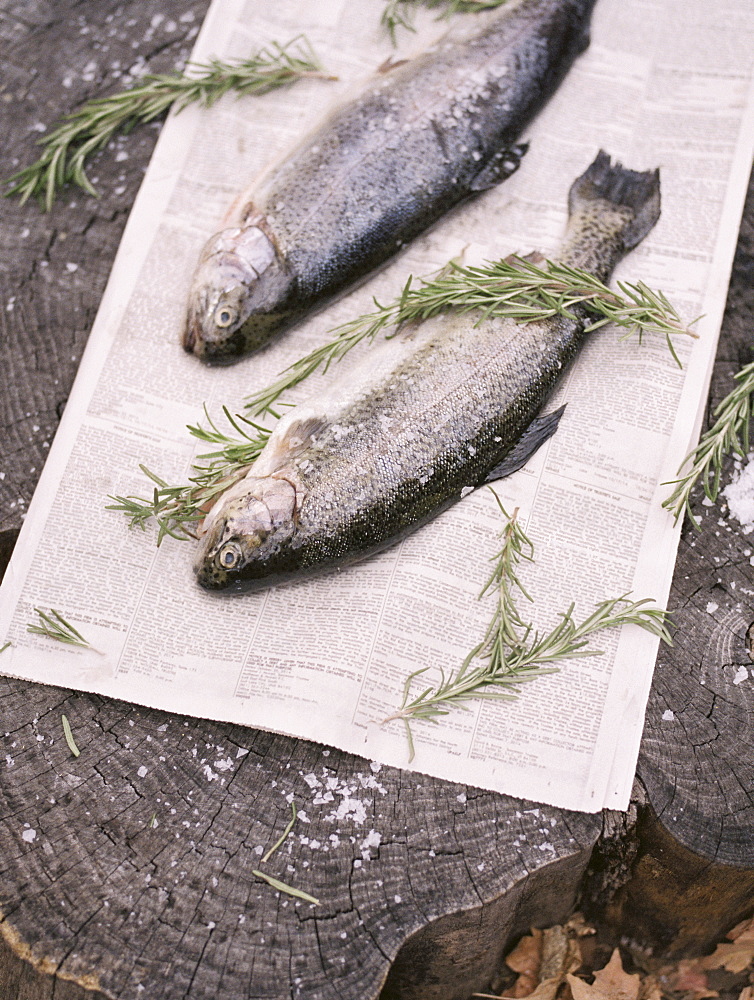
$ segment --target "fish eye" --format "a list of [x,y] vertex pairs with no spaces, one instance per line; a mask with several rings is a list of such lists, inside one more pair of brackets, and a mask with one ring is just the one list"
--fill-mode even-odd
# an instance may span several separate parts
[[233,307],[226,305],[222,305],[217,308],[214,315],[214,318],[216,325],[222,328],[226,328],[232,325],[236,320],[238,315],[236,311]]
[[220,565],[225,569],[232,569],[236,567],[241,560],[241,551],[238,545],[234,542],[227,542],[221,549],[218,556]]

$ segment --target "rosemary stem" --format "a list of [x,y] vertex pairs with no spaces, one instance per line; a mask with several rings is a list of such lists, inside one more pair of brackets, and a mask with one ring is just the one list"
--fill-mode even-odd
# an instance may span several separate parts
[[517,569],[522,560],[533,561],[533,547],[518,521],[518,508],[510,517],[492,489],[506,523],[501,531],[502,547],[494,557],[495,568],[479,594],[481,598],[494,590],[497,600],[495,611],[482,640],[473,648],[453,675],[446,677],[443,671],[437,684],[428,686],[412,699],[411,688],[416,678],[429,668],[419,669],[408,676],[404,685],[402,705],[380,724],[399,720],[404,723],[409,749],[409,762],[413,760],[415,751],[411,722],[420,720],[434,722],[453,707],[466,708],[466,703],[473,699],[513,700],[519,696],[522,684],[558,670],[557,664],[568,659],[597,655],[599,651],[584,648],[591,634],[626,624],[635,624],[671,644],[666,612],[658,608],[646,607],[648,600],[631,601],[628,594],[599,603],[593,612],[579,623],[573,619],[574,603],[560,614],[558,623],[549,631],[541,634],[521,617],[516,604],[515,590],[532,600],[519,581]]
[[[686,456],[679,470],[679,478],[667,484],[675,487],[670,495],[662,505],[673,514],[676,521],[686,512],[693,527],[700,529],[700,523],[693,513],[691,507],[691,495],[697,484],[701,481],[705,497],[714,502],[719,492],[723,461],[726,455],[733,453],[743,457],[749,452],[750,422],[754,412],[754,361],[742,367],[734,376],[735,386],[713,410],[714,422],[701,437],[697,446]],[[686,473],[680,476],[685,467]]]
[[65,184],[74,183],[92,195],[97,193],[85,170],[87,160],[106,145],[117,132],[127,133],[137,125],[152,122],[173,107],[178,112],[194,102],[208,108],[230,90],[240,94],[260,94],[303,78],[333,79],[320,66],[308,42],[301,36],[284,45],[275,44],[259,50],[249,59],[226,64],[216,58],[203,65],[189,64],[186,74],[149,74],[131,88],[105,97],[92,99],[67,116],[38,142],[43,151],[37,161],[8,178],[9,187],[5,196],[18,195],[22,204],[34,196],[48,212],[57,193]]
[[372,342],[380,333],[417,320],[425,320],[445,310],[480,311],[480,321],[492,317],[508,318],[520,323],[543,321],[557,315],[574,318],[574,309],[584,310],[592,318],[585,330],[594,331],[609,322],[625,328],[626,336],[658,333],[664,336],[675,362],[681,366],[671,338],[677,334],[697,338],[691,324],[685,325],[665,296],[640,282],[635,285],[622,282],[617,293],[588,272],[548,259],[540,265],[524,258],[515,256],[476,267],[467,267],[451,261],[435,278],[420,280],[416,285],[410,276],[399,295],[385,306],[375,300],[375,309],[335,329],[331,339],[285,369],[274,383],[247,399],[246,407],[254,416],[267,412],[281,396],[320,368],[324,371],[363,341]]

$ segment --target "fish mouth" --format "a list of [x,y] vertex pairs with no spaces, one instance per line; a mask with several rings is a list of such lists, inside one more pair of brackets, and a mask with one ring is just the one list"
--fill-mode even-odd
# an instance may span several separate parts
[[201,327],[198,323],[189,321],[183,333],[182,343],[185,351],[196,356],[200,360],[211,365],[228,365],[233,363],[242,355],[249,352],[246,346],[246,337],[240,328],[222,340],[206,339],[203,335]]
[[184,328],[182,335],[182,346],[187,353],[194,353],[198,338],[195,326],[190,320]]
[[214,567],[201,567],[197,569],[196,578],[199,585],[206,590],[223,590],[228,588],[229,582],[226,574],[218,570]]
[[198,354],[201,350],[203,338],[202,322],[201,318],[202,314],[202,303],[197,301],[192,297],[188,304],[184,326],[181,335],[181,342],[184,349],[187,353],[191,353]]
[[[219,550],[224,546],[219,542],[202,550],[195,563],[194,570],[197,583],[204,590],[217,592],[224,591],[231,593],[245,592],[250,589],[249,573],[253,575],[254,563],[253,558],[248,564],[245,558],[237,565],[230,569],[226,569],[221,563],[219,556]],[[261,539],[257,539],[257,545],[261,543]]]

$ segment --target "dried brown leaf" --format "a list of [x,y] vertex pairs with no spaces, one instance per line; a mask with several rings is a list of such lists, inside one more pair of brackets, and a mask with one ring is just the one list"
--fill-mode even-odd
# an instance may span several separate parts
[[619,949],[615,948],[606,966],[602,969],[595,972],[594,984],[614,1000],[637,1000],[640,986],[641,979],[638,974],[628,974],[623,969]]
[[572,936],[578,937],[591,936],[596,934],[596,928],[587,923],[582,913],[578,912],[573,914],[571,918],[566,922],[565,927],[566,931]]
[[533,928],[531,934],[523,937],[505,959],[506,964],[515,972],[538,976],[542,956],[543,934],[541,930]]
[[576,940],[570,937],[565,927],[556,925],[543,931],[542,952],[539,975],[542,980],[557,978],[562,979],[566,973],[576,972],[582,965],[581,953]]
[[616,947],[606,967],[595,972],[594,983],[590,985],[570,974],[566,977],[573,995],[573,1000],[638,1000],[641,979],[638,974],[629,975],[623,969],[619,951]]
[[543,980],[536,988],[533,993],[529,994],[528,1000],[555,1000],[556,995],[561,984],[562,980],[561,976],[555,977]]
[[571,990],[573,1000],[605,1000],[604,994],[599,991],[595,991],[594,987],[579,979],[571,974],[568,974],[566,978],[567,983]]
[[[554,977],[556,978],[546,980],[536,986],[533,992],[525,994],[527,1000],[554,1000],[562,981],[562,977]],[[496,995],[477,993],[471,995],[475,998],[482,998],[482,1000],[516,1000],[517,997],[524,996],[524,994],[517,994],[514,992],[501,995]]]
[[674,992],[680,992],[688,994],[688,1000],[702,1000],[718,996],[717,992],[710,989],[705,970],[701,966],[701,959],[688,959],[679,961],[676,967],[668,974],[668,982],[670,990]]
[[734,941],[738,939],[743,933],[751,931],[754,926],[754,917],[751,917],[740,922],[725,935],[729,940]]
[[639,995],[639,1000],[663,1000],[663,991],[657,979],[652,975],[648,975],[642,980]]
[[531,1000],[553,1000],[567,972],[575,972],[581,965],[581,958],[577,940],[561,925],[556,925],[545,930],[533,929],[530,935],[524,936],[506,958],[506,964],[520,975],[510,993],[511,998],[527,997]]
[[735,939],[729,944],[719,944],[713,954],[700,960],[700,966],[705,969],[712,969],[723,968],[732,973],[741,973],[754,961],[754,923],[750,922],[748,926],[739,930],[740,924],[729,935],[737,931]]
[[512,989],[510,996],[516,1000],[520,998],[529,998],[536,992],[539,982],[538,976],[526,972],[519,975]]

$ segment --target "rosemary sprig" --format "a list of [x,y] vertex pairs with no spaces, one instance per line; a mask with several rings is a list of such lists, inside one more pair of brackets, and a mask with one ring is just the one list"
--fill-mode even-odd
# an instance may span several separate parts
[[374,299],[375,310],[336,328],[332,339],[288,367],[273,384],[248,399],[246,405],[254,415],[266,412],[279,397],[321,367],[325,370],[363,340],[372,341],[382,331],[417,319],[423,320],[449,309],[466,312],[478,309],[481,320],[491,316],[509,318],[521,323],[545,320],[557,315],[574,317],[574,308],[583,308],[595,318],[586,330],[594,330],[613,322],[626,330],[624,337],[659,333],[665,337],[673,358],[681,366],[671,338],[678,334],[697,337],[693,331],[682,323],[675,309],[661,291],[654,291],[642,283],[618,283],[619,292],[614,291],[589,272],[546,259],[541,265],[516,255],[470,268],[451,260],[434,279],[423,279],[414,287],[413,276],[409,277],[400,295],[385,306]]
[[[320,900],[311,895],[259,870],[253,869],[252,874],[268,883],[273,888],[288,895],[318,905]],[[292,816],[281,835],[275,843],[265,854],[262,858],[261,863],[266,863],[269,859],[282,845],[287,838],[296,821],[297,813],[295,804],[292,800],[291,804]]]
[[315,905],[319,905],[319,899],[295,887],[289,885],[268,874],[255,869],[252,873],[266,882],[274,889],[290,896],[302,899]]
[[136,125],[153,121],[174,106],[177,112],[194,102],[208,108],[229,90],[240,94],[260,94],[291,83],[303,77],[333,78],[325,74],[306,39],[301,36],[282,46],[276,43],[259,49],[250,59],[229,62],[213,59],[206,64],[189,66],[190,75],[172,74],[148,74],[133,87],[106,97],[89,100],[77,110],[62,119],[52,131],[39,140],[44,152],[34,164],[18,171],[7,180],[11,185],[5,196],[19,195],[22,205],[33,195],[48,212],[58,192],[65,184],[74,183],[92,195],[98,194],[85,171],[87,160],[107,144],[117,132],[127,133]]
[[504,4],[507,0],[388,0],[381,16],[381,23],[389,32],[392,43],[396,45],[396,30],[401,27],[411,31],[415,30],[413,21],[412,12],[418,2],[422,2],[426,6],[430,8],[445,7],[442,16],[447,17],[455,13],[477,12],[482,10],[495,8]]
[[91,645],[74,626],[64,619],[60,613],[54,609],[50,609],[49,614],[36,607],[35,611],[39,617],[39,624],[27,623],[27,632],[44,636],[71,645],[87,648],[94,649]]
[[204,407],[209,427],[188,426],[190,433],[198,439],[221,446],[216,450],[200,455],[193,467],[195,474],[189,478],[189,485],[172,486],[141,464],[140,469],[155,485],[151,499],[134,496],[109,495],[115,503],[105,506],[109,510],[119,511],[129,517],[129,526],[145,529],[153,518],[158,524],[157,546],[166,535],[182,540],[196,537],[192,527],[203,518],[217,497],[241,479],[264,447],[271,431],[239,415],[232,416],[227,407],[223,407],[224,415],[239,437],[234,437],[217,427]]
[[630,601],[628,595],[600,602],[590,616],[580,622],[575,621],[573,603],[560,616],[560,620],[551,631],[541,634],[521,617],[517,607],[515,590],[532,600],[519,579],[517,568],[522,560],[533,561],[533,545],[518,521],[517,510],[509,516],[495,494],[498,505],[507,521],[501,533],[502,547],[494,557],[495,566],[479,597],[495,592],[497,599],[495,611],[482,639],[469,653],[455,673],[447,676],[441,671],[439,683],[427,687],[412,698],[414,680],[430,668],[425,667],[410,674],[406,679],[401,707],[382,723],[399,720],[404,722],[409,748],[409,762],[415,754],[411,722],[417,720],[436,721],[456,706],[466,709],[469,701],[479,698],[509,700],[519,697],[521,684],[558,670],[557,664],[566,659],[597,655],[601,651],[585,649],[591,634],[626,624],[636,624],[670,644],[672,640],[667,629],[667,613],[658,608],[647,608],[648,600]]
[[69,721],[66,715],[62,714],[61,718],[64,735],[67,744],[73,756],[76,757],[80,756],[80,751],[75,741]]
[[695,528],[700,529],[700,523],[693,515],[690,504],[691,492],[701,478],[706,498],[716,501],[719,490],[723,460],[728,453],[737,453],[743,457],[748,453],[750,420],[754,412],[754,362],[743,367],[734,377],[737,383],[729,394],[718,404],[713,413],[716,421],[702,436],[697,446],[684,460],[678,472],[688,465],[688,471],[682,477],[667,484],[676,486],[671,494],[662,505],[673,513],[676,521],[686,512]]

